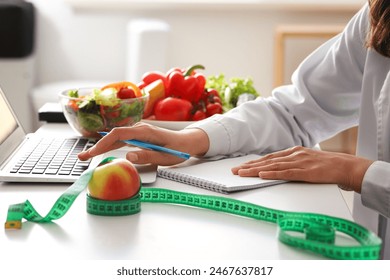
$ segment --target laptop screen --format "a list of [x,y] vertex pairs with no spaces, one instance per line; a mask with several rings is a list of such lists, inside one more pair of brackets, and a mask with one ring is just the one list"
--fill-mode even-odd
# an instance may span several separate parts
[[1,122],[0,127],[0,164],[2,164],[6,158],[7,159],[9,155],[15,151],[15,150],[24,139],[26,135],[17,118],[4,93],[0,87],[0,118]]
[[2,94],[0,94],[0,118],[2,125],[1,124],[0,135],[0,144],[4,142],[4,140],[8,138],[18,127],[18,124],[8,106]]

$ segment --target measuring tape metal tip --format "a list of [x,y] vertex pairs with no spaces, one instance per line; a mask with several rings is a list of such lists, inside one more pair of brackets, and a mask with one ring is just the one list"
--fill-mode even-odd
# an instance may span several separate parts
[[5,224],[5,228],[6,230],[15,229],[21,229],[22,227],[22,222],[20,221],[6,221]]

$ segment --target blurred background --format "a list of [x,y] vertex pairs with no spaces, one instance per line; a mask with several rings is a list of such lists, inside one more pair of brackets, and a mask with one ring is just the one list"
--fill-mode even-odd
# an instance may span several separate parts
[[[288,82],[292,73],[302,59],[326,40],[340,32],[351,17],[365,4],[365,0],[158,0],[35,0],[26,2],[19,0],[0,0],[0,56],[0,85],[14,107],[26,131],[34,131],[39,125],[37,111],[46,102],[57,102],[59,91],[71,87],[99,85],[111,81],[127,80],[138,83],[143,73],[150,70],[159,70],[164,72],[173,67],[186,67],[193,64],[203,64],[206,68],[203,74],[210,75],[224,74],[228,77],[251,77],[259,93],[263,96],[269,96],[274,87]],[[355,129],[321,145],[326,149],[354,153],[354,140],[357,133]],[[3,49],[6,41],[9,49]]]

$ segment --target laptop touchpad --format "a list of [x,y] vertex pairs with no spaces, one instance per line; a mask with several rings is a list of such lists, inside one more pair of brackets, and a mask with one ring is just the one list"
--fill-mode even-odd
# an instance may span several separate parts
[[148,164],[142,165],[134,164],[138,171],[140,175],[142,184],[151,184],[155,182],[156,181],[157,173],[157,165]]

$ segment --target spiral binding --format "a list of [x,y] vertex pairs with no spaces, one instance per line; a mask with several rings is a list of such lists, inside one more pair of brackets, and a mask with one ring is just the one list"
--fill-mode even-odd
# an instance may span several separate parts
[[199,178],[190,175],[184,174],[179,173],[171,170],[165,169],[158,169],[158,176],[166,179],[176,181],[181,183],[188,184],[205,189],[221,193],[227,193],[224,191],[223,190],[225,186],[222,184]]

